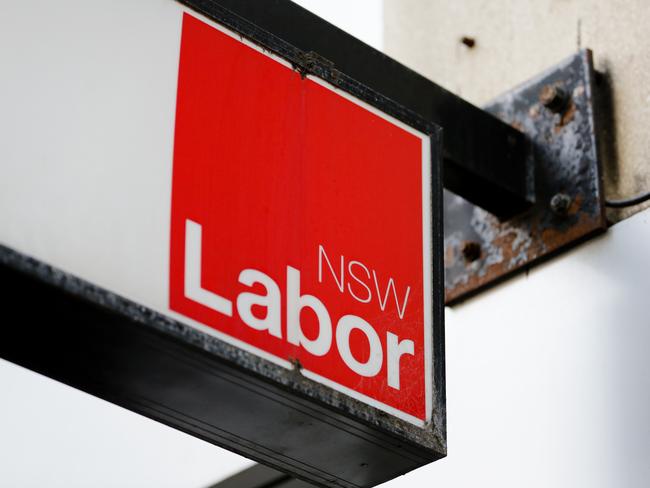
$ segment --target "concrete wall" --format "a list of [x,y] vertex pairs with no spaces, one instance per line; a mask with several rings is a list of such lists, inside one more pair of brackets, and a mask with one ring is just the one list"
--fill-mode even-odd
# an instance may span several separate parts
[[[611,109],[613,113],[604,139],[609,142],[603,153],[607,198],[625,198],[650,189],[650,139],[647,135],[650,128],[650,44],[647,37],[647,28],[650,23],[650,2],[643,0],[385,0],[385,26],[384,51],[450,90],[479,105],[563,59],[583,46],[594,50],[596,68],[604,73],[611,90]],[[608,216],[614,222],[644,208],[640,206],[621,211],[610,211]],[[464,35],[476,39],[475,47],[469,49],[459,41]]]

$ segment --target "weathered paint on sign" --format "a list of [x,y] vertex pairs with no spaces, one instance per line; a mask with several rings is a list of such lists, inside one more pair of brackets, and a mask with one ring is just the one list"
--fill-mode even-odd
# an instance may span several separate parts
[[222,28],[213,27],[186,13],[183,18],[173,167],[170,272],[170,308],[229,343],[287,368],[297,368],[307,377],[419,426],[430,419],[432,390],[432,302],[431,146],[429,137],[319,79],[294,70],[291,65]]

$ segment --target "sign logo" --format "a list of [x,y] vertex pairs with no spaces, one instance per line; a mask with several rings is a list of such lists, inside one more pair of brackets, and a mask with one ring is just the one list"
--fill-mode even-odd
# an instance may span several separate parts
[[170,270],[170,308],[221,339],[288,368],[299,367],[305,376],[393,415],[419,425],[430,418],[431,401],[432,304],[430,138],[316,78],[300,76],[290,65],[226,30],[185,14],[183,20],[178,88],[172,191]]

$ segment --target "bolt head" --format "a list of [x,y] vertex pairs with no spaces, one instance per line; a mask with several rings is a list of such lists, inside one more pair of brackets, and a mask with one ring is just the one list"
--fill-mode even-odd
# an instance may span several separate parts
[[562,112],[567,105],[568,97],[565,91],[557,85],[546,85],[541,90],[539,96],[540,103],[552,112],[558,113]]
[[550,207],[553,212],[554,213],[559,216],[565,216],[567,215],[572,202],[571,197],[563,193],[559,193],[554,195],[551,199],[550,203]]
[[482,253],[481,249],[481,245],[477,242],[471,241],[467,241],[463,243],[461,250],[463,256],[466,262],[470,263],[475,261],[480,258]]

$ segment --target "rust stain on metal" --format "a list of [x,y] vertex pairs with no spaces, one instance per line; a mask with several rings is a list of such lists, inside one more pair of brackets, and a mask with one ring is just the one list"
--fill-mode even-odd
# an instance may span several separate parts
[[549,228],[544,229],[541,235],[541,240],[550,246],[557,247],[557,245],[568,241],[574,241],[584,236],[585,234],[585,230],[591,229],[595,222],[585,214],[581,214],[576,224],[565,229]]
[[555,127],[555,131],[559,131],[573,120],[577,109],[575,104],[572,102],[570,102],[566,110],[562,114],[559,121]]
[[570,207],[569,206],[568,214],[569,216],[576,215],[579,211],[581,209],[583,200],[584,200],[584,196],[581,194],[577,194],[574,198]]
[[499,254],[500,261],[488,265],[483,257],[483,266],[476,270],[471,270],[464,281],[456,283],[454,287],[446,289],[446,303],[451,304],[466,295],[483,287],[487,284],[498,280],[509,274],[529,267],[532,262],[560,248],[570,242],[575,241],[594,231],[600,224],[584,213],[579,215],[578,220],[574,225],[569,226],[564,229],[547,227],[540,232],[534,227],[524,240],[520,238],[520,230],[506,225],[498,231],[497,236],[491,241],[491,254]]
[[[445,283],[447,304],[452,304],[517,271],[527,269],[537,261],[606,228],[602,202],[602,193],[598,155],[595,134],[594,109],[592,101],[593,75],[591,53],[585,50],[561,64],[555,69],[506,94],[491,104],[487,109],[505,121],[523,131],[530,140],[531,182],[536,202],[526,213],[504,222],[450,192],[445,192]],[[570,95],[561,111],[550,110],[540,102],[540,90],[549,87],[561,87],[565,95]],[[464,246],[468,242],[476,242],[481,252],[474,260],[467,260]],[[561,195],[567,202],[568,208],[554,212],[550,203],[555,195]]]

